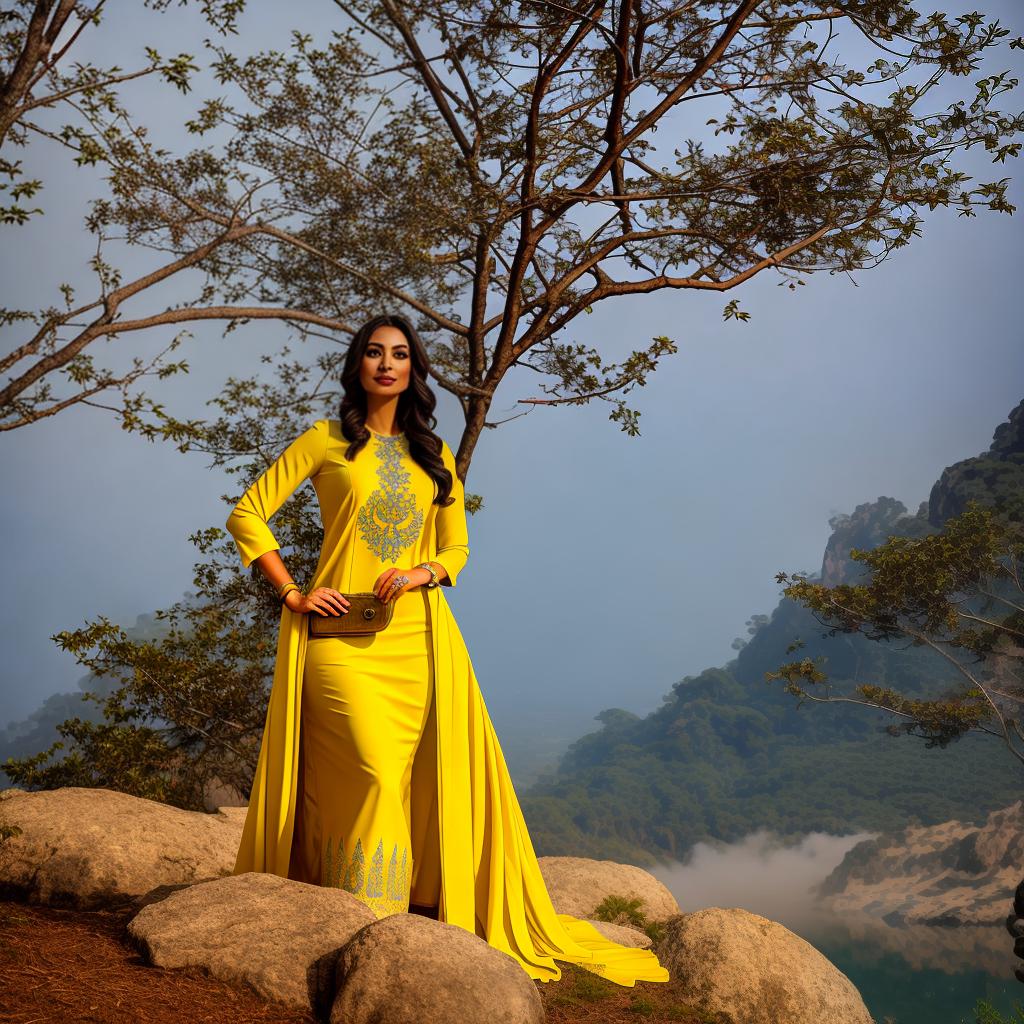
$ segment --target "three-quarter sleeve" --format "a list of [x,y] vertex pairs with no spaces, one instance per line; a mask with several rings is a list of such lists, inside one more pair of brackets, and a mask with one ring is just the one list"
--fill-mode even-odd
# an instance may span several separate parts
[[246,491],[227,519],[226,526],[233,537],[244,566],[248,568],[257,557],[280,547],[267,522],[304,480],[316,474],[324,464],[329,437],[329,422],[324,419],[316,422],[290,444],[278,458]]
[[467,523],[464,498],[464,486],[456,472],[455,459],[447,444],[443,443],[442,458],[452,475],[451,496],[454,500],[452,504],[438,508],[436,519],[436,536],[437,548],[435,557],[430,560],[439,562],[446,570],[447,576],[441,580],[441,585],[454,586],[458,575],[467,562],[469,554]]

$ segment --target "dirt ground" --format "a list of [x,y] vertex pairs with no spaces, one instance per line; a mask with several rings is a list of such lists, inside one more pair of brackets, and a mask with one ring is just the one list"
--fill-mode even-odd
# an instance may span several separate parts
[[[212,979],[193,969],[169,970],[148,965],[128,939],[125,929],[132,913],[83,912],[0,900],[0,1024],[178,1024],[184,1020],[194,1024],[315,1024],[315,1017],[265,1000],[252,992]],[[580,968],[562,963],[563,976],[558,982],[536,982],[550,1024],[619,1024],[642,1021],[705,1024],[705,1018],[680,1004],[672,983],[638,983],[633,989],[616,985]]]

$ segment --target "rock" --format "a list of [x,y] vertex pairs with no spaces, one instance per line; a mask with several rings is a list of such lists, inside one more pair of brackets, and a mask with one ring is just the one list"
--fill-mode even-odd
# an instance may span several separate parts
[[463,928],[416,915],[399,914],[387,916],[361,929],[342,950],[336,964],[337,993],[330,1016],[330,1024],[461,1024],[543,1024],[543,1005],[535,984],[517,961]]
[[651,938],[644,932],[631,926],[596,920],[592,920],[588,922],[596,928],[604,937],[622,945],[634,948],[650,948],[653,944]]
[[869,501],[856,506],[854,511],[831,520],[832,532],[826,545],[821,568],[820,583],[828,587],[844,584],[856,584],[864,571],[863,562],[852,559],[849,554],[854,549],[870,550],[886,542],[889,536],[906,534],[911,517],[904,503],[890,497],[881,496],[874,502]]
[[942,527],[948,519],[962,513],[970,500],[984,494],[1009,495],[1018,491],[1024,478],[1024,460],[1020,457],[1024,449],[1024,400],[1009,413],[1006,421],[999,425],[994,432],[993,441],[988,450],[946,467],[932,488],[927,505],[928,522],[935,527]]
[[0,819],[18,825],[23,833],[0,844],[0,896],[81,909],[95,909],[139,905],[143,895],[159,886],[179,886],[232,873],[245,817],[245,808],[227,808],[214,814],[183,810],[166,804],[105,789],[68,787],[32,792],[14,789],[0,790]]
[[1024,862],[1024,802],[1019,801],[1009,807],[992,812],[981,825],[951,821],[935,826],[914,826],[856,844],[818,888],[824,908],[833,913],[867,912],[895,926],[914,924],[957,925],[991,925],[1005,920],[1010,894],[1020,881]]
[[874,1024],[857,990],[850,980],[814,947],[778,923],[741,909],[706,908],[697,912],[677,915],[666,923],[666,937],[659,943],[658,956],[680,988],[679,998],[710,1015],[719,1014],[723,1024]]
[[339,949],[366,924],[375,920],[374,911],[349,893],[339,888],[317,886],[262,872],[248,872],[187,887],[143,908],[128,924],[128,933],[152,964],[167,968],[196,967],[215,978],[248,986],[267,999],[323,1015],[334,996],[334,969]]
[[649,922],[663,921],[679,913],[680,907],[668,888],[651,874],[639,867],[610,861],[566,856],[543,856],[537,860],[548,891],[557,912],[587,919],[592,918],[596,907],[608,896],[640,897],[643,901],[639,909]]

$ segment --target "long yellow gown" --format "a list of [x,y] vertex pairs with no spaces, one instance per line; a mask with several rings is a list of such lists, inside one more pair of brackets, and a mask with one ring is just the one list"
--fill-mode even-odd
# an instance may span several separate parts
[[[349,891],[381,917],[417,906],[438,907],[438,920],[465,928],[517,960],[532,978],[545,981],[561,978],[556,959],[576,964],[621,985],[670,979],[653,952],[619,945],[603,937],[590,922],[554,911],[515,792],[460,631],[442,589],[420,586],[396,598],[392,621],[383,631],[359,638],[309,638],[307,617],[282,606],[274,675],[263,737],[234,873],[258,871]],[[372,434],[370,442],[349,463],[339,420],[320,419],[299,436],[245,493],[226,521],[245,566],[279,546],[267,522],[304,480],[310,479],[318,497],[325,534],[318,564],[307,590],[323,585],[343,592],[370,591],[385,568],[407,569],[427,560],[439,562],[448,573],[442,584],[453,587],[470,554],[463,491],[450,447],[444,442],[441,456],[453,479],[453,505],[434,505],[435,482],[411,457],[405,435]]]

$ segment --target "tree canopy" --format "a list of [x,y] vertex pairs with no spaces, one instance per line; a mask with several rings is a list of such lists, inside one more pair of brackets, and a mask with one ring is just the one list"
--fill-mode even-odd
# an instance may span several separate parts
[[[15,429],[124,382],[93,364],[89,348],[96,340],[212,319],[231,327],[258,318],[283,318],[304,338],[326,339],[314,378],[337,367],[337,351],[361,320],[387,306],[413,314],[430,347],[435,383],[459,399],[467,423],[456,457],[463,477],[500,385],[515,365],[537,371],[540,394],[520,402],[610,402],[610,418],[636,434],[638,414],[626,397],[677,345],[666,333],[614,359],[588,325],[587,315],[605,302],[667,289],[726,292],[768,269],[793,288],[809,274],[872,268],[919,233],[923,211],[946,205],[969,217],[980,207],[1011,214],[1004,178],[977,183],[955,166],[957,152],[982,144],[998,164],[1019,153],[1022,117],[995,108],[1017,83],[1006,71],[983,76],[945,109],[929,109],[930,95],[947,75],[966,78],[1010,32],[979,14],[921,16],[907,0],[732,0],[488,4],[471,1],[335,0],[322,36],[294,33],[289,47],[241,58],[224,42],[207,42],[217,89],[185,122],[198,143],[190,152],[171,154],[152,142],[146,126],[110,89],[77,93],[76,146],[107,169],[110,194],[95,201],[87,222],[97,241],[95,291],[83,301],[64,283],[64,303],[44,310],[5,310],[6,323],[32,327],[1,363],[11,374],[0,392],[0,429]],[[126,394],[120,411],[125,427],[203,446],[209,425],[177,419],[157,402]],[[113,236],[155,254],[147,273],[126,275],[105,253]],[[196,282],[190,301],[161,303],[161,287],[172,280]],[[844,60],[837,51],[840,29],[859,44]],[[746,318],[735,298],[722,310],[725,318]],[[163,364],[165,374],[188,369],[181,362]]]
[[[941,531],[918,539],[891,535],[886,543],[870,551],[853,550],[850,558],[867,563],[869,579],[866,583],[828,585],[799,576],[777,575],[786,596],[807,606],[830,633],[859,633],[871,640],[887,643],[905,641],[913,647],[926,647],[939,654],[954,681],[940,696],[923,697],[873,682],[856,684],[850,692],[834,686],[815,658],[789,662],[766,674],[767,681],[785,680],[785,690],[803,701],[854,703],[888,712],[894,717],[889,731],[922,737],[928,746],[944,747],[974,730],[998,737],[1011,756],[1024,763],[1024,674],[1020,671],[1024,652],[1024,501],[1011,514],[1003,515],[972,500],[967,511],[947,521]],[[786,651],[790,653],[804,645],[798,639]]]

